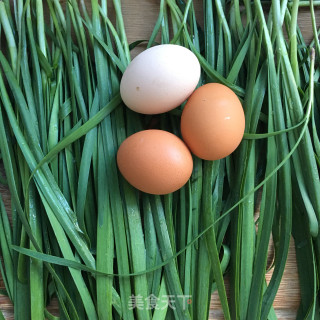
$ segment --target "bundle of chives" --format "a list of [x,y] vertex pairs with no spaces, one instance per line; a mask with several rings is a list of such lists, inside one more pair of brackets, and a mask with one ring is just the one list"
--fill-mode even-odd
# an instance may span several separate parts
[[[0,2],[0,22],[4,39],[0,54],[0,148],[12,200],[12,227],[1,201],[0,239],[3,262],[1,268],[8,296],[15,305],[15,319],[56,319],[46,308],[53,296],[58,298],[61,319],[207,319],[212,291],[217,289],[226,319],[272,319],[276,317],[272,305],[284,271],[291,234],[295,240],[301,291],[301,303],[297,317],[319,319],[317,290],[319,247],[318,225],[320,210],[319,196],[320,186],[318,169],[320,153],[317,122],[319,118],[318,101],[313,99],[314,83],[320,77],[297,25],[299,1],[290,3],[273,0],[266,21],[260,1],[244,1],[243,11],[238,0],[230,2],[204,0],[203,28],[197,21],[192,1],[161,0],[158,19],[147,46],[153,45],[159,31],[162,43],[175,43],[190,48],[198,57],[203,71],[200,83],[220,82],[230,87],[242,99],[246,117],[245,139],[234,154],[222,160],[211,162],[194,158],[194,170],[190,181],[177,192],[163,196],[153,196],[137,192],[119,175],[115,160],[117,148],[127,136],[145,127],[147,119],[131,112],[122,104],[118,93],[119,79],[131,59],[119,0],[113,1],[117,25],[112,25],[106,0],[91,0],[90,14],[84,1],[69,0],[63,7],[58,0],[47,0],[49,19],[45,22],[43,4],[40,0],[14,1],[12,10],[9,0]],[[179,111],[160,116],[159,127],[179,135]],[[265,281],[268,247],[271,235],[275,245],[274,271],[269,286]],[[223,276],[227,269],[231,284],[231,293],[228,301]],[[320,54],[314,13],[311,5],[316,52]],[[282,30],[284,23],[291,42],[286,42]],[[261,212],[257,222],[254,215],[258,204]],[[174,308],[169,302],[174,298]]]

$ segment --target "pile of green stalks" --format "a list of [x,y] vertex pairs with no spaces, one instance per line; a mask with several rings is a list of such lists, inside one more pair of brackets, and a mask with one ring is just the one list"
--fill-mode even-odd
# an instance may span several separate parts
[[[67,319],[181,320],[185,319],[208,320],[212,292],[217,290],[225,319],[277,319],[273,304],[285,269],[290,239],[294,237],[301,297],[296,319],[320,319],[319,300],[320,237],[319,233],[320,203],[319,167],[320,163],[320,106],[319,65],[320,49],[313,2],[274,0],[264,3],[248,0],[203,0],[203,17],[196,16],[193,1],[160,0],[159,15],[150,39],[144,43],[138,39],[130,45],[127,41],[120,0],[113,0],[112,14],[107,0],[75,1],[43,0],[0,0],[0,147],[5,176],[0,181],[8,186],[11,196],[11,222],[2,200],[0,204],[0,234],[1,256],[0,270],[6,288],[0,294],[6,294],[13,303],[16,320]],[[130,62],[132,48],[143,43],[148,47],[162,43],[174,43],[193,50],[201,65],[202,71],[199,86],[209,82],[220,82],[231,88],[241,100],[246,115],[246,128],[244,138],[238,149],[227,158],[216,161],[205,161],[195,157],[192,176],[184,187],[172,194],[156,196],[137,191],[122,178],[116,164],[116,152],[122,141],[131,134],[150,127],[164,129],[180,136],[180,117],[183,105],[169,113],[155,116],[145,116],[132,112],[122,103],[119,93],[119,84],[122,74]],[[297,23],[299,6],[310,6],[314,39],[311,44],[306,44]],[[268,285],[266,281],[268,249],[271,238],[274,244],[273,274]],[[54,302],[59,305],[59,314],[53,314],[47,306]],[[225,277],[230,282],[230,293],[226,294]]]

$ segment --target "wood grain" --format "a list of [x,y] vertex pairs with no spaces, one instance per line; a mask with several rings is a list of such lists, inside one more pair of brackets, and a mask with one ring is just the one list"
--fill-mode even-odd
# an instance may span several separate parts
[[[126,28],[126,32],[129,43],[138,40],[148,39],[152,32],[158,13],[159,1],[153,0],[122,0],[122,8]],[[277,315],[280,320],[291,319],[295,319],[295,315],[298,307],[300,297],[299,294],[299,285],[297,277],[297,272],[293,241],[291,241],[290,251],[286,266],[285,272],[278,293],[274,302],[274,307]],[[307,43],[312,39],[310,16],[308,8],[302,8],[299,14],[299,25]],[[212,295],[209,319],[223,319],[221,308],[217,294]],[[0,295],[0,308],[7,320],[13,319],[13,309],[12,305],[6,297]],[[9,211],[10,209],[10,195],[8,189],[0,184],[0,192]],[[202,23],[202,1],[196,0],[194,2],[200,24]],[[142,44],[133,51],[132,57],[144,49],[146,45]],[[270,281],[272,270],[267,275],[267,281]],[[56,309],[56,303],[49,308],[52,310]],[[3,289],[3,283],[0,279],[0,285]],[[270,252],[272,254],[272,245]]]
[[[298,278],[295,255],[294,244],[293,238],[290,243],[290,248],[285,270],[280,286],[273,305],[277,316],[279,320],[294,319],[296,318],[296,314],[299,306],[300,294]],[[214,293],[211,298],[210,315],[209,319],[222,320],[224,319],[221,309],[218,294]],[[267,273],[266,278],[268,284],[270,280],[272,275],[272,270]],[[271,259],[273,247],[271,243],[269,252]],[[228,284],[227,278],[225,283]],[[228,287],[226,284],[227,289],[228,291]]]

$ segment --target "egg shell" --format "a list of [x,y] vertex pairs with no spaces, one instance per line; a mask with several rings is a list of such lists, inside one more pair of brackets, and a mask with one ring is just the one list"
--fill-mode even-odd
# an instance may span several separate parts
[[183,139],[193,153],[201,159],[210,160],[217,160],[225,157],[232,153],[237,148],[241,141],[244,133],[245,125],[245,118],[242,106],[240,101],[236,95],[231,89],[224,85],[216,83],[210,83],[202,86],[195,90],[188,100],[182,113],[181,120],[181,132]]
[[119,148],[117,155],[117,162],[120,172],[127,181],[136,188],[144,192],[158,195],[171,193],[181,188],[187,182],[191,175],[193,167],[193,161],[191,153],[183,141],[173,134],[166,131],[153,129],[138,132],[125,139]]
[[129,108],[136,112],[144,114],[156,114],[163,113],[175,108],[185,101],[195,89],[199,81],[201,68],[197,57],[188,49],[179,45],[167,44],[152,47],[144,51],[134,58],[125,71],[120,83],[120,93],[123,101]]

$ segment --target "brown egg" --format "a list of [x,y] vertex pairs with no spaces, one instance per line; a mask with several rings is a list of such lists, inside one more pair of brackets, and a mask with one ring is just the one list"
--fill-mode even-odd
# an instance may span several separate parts
[[210,160],[215,160],[223,158],[229,155],[237,148],[241,141],[244,133],[245,125],[245,119],[242,106],[236,94],[230,89],[222,84],[214,83],[209,83],[198,88],[189,98],[182,113],[181,122],[181,131],[183,139],[193,153],[201,159]]
[[117,162],[120,172],[129,183],[141,191],[152,194],[167,194],[175,191],[182,187],[187,182],[191,175],[193,167],[193,162],[191,154],[184,142],[176,136],[168,132],[161,130],[145,130],[136,133],[128,137],[120,146],[117,155]]

